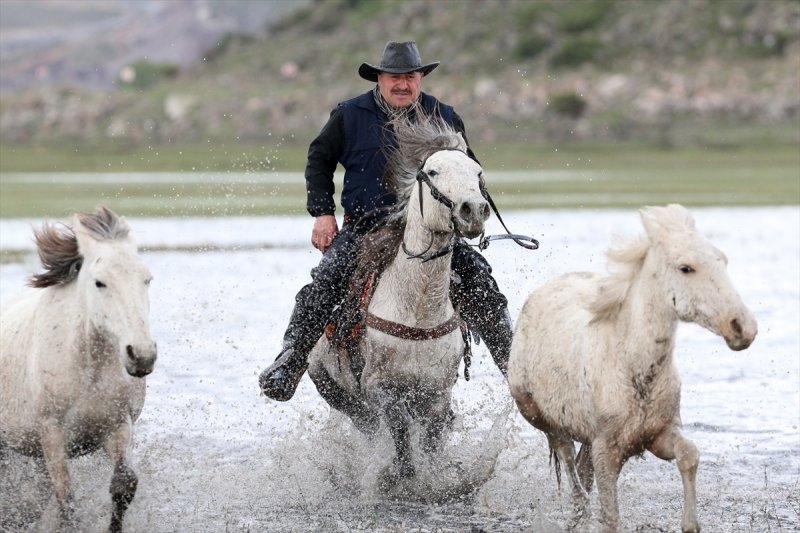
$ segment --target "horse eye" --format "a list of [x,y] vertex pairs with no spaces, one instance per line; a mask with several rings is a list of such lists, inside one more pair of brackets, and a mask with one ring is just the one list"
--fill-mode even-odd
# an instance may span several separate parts
[[95,286],[98,288],[106,288],[106,284],[98,280],[96,281],[95,282]]
[[688,265],[681,265],[679,268],[680,272],[684,274],[689,274],[695,272],[694,268]]
[[150,286],[152,279],[152,278],[145,280],[145,284],[146,286]]
[[432,178],[438,175],[438,172],[435,170],[429,170],[428,172],[428,176]]

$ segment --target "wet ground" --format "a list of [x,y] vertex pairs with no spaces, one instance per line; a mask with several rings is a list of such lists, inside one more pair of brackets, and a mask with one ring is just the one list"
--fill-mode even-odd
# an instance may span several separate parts
[[[153,329],[161,354],[155,373],[148,380],[148,400],[137,426],[133,456],[141,484],[124,524],[127,532],[248,531],[304,532],[392,531],[545,532],[565,530],[571,512],[566,486],[559,492],[543,435],[526,424],[512,406],[505,385],[482,346],[475,350],[471,382],[458,381],[455,393],[456,422],[439,457],[418,457],[418,479],[388,493],[377,488],[377,476],[391,459],[392,447],[386,435],[369,442],[321,401],[307,378],[290,403],[269,402],[257,393],[257,374],[273,359],[296,292],[319,257],[307,245],[308,220],[307,219],[130,220],[140,244],[153,250],[143,253],[156,278],[151,289]],[[747,352],[729,352],[723,341],[696,325],[680,325],[676,359],[682,375],[684,433],[698,445],[702,456],[698,477],[698,515],[705,532],[776,532],[800,530],[800,217],[798,208],[695,209],[698,227],[729,255],[731,277],[759,321],[759,336]],[[508,243],[494,243],[486,252],[515,318],[528,291],[565,270],[602,270],[611,234],[633,235],[641,231],[635,211],[535,212],[505,216],[514,231],[534,234],[544,245],[539,252],[525,252]],[[627,463],[618,482],[623,531],[679,531],[683,490],[676,466],[647,455]],[[33,462],[12,453],[0,467],[0,531],[47,531],[50,524],[47,478]],[[103,457],[85,457],[72,462],[80,531],[102,531],[108,522],[110,466]],[[0,266],[0,297],[6,301],[36,265],[34,256],[23,252],[21,261]],[[25,250],[29,243],[29,221],[0,222],[1,247]],[[213,251],[194,253],[185,249],[200,244]],[[591,506],[597,516],[596,494]]]

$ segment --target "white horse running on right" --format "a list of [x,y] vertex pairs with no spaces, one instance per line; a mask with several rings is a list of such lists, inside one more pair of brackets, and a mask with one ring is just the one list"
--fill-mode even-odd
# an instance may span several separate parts
[[[571,273],[557,278],[532,293],[523,308],[515,330],[508,370],[511,392],[523,417],[546,434],[560,482],[559,463],[563,464],[571,485],[574,513],[569,526],[575,527],[588,516],[589,493],[593,480],[597,481],[603,532],[620,530],[616,484],[621,468],[629,458],[647,451],[664,460],[676,459],[684,486],[683,532],[698,532],[695,484],[699,455],[695,444],[680,434],[680,380],[673,359],[677,321],[694,322],[724,338],[731,350],[744,350],[754,341],[758,325],[729,280],[726,256],[696,231],[692,215],[680,205],[645,208],[639,212],[647,233],[632,243],[608,251],[611,274]],[[573,441],[583,443],[576,460]]]

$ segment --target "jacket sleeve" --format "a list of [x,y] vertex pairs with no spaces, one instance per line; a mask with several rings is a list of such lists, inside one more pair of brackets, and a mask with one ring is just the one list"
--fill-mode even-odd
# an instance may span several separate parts
[[342,109],[338,107],[332,111],[329,119],[319,134],[310,144],[305,174],[307,197],[307,211],[313,216],[334,215],[336,206],[334,198],[335,191],[334,174],[344,146],[344,131]]

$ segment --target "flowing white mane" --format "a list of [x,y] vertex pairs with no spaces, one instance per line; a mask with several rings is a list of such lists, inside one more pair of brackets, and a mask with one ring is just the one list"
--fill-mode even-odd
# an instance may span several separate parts
[[675,236],[695,232],[695,224],[690,212],[682,208],[669,206],[665,207],[646,207],[641,210],[642,221],[648,221],[646,228],[661,228],[658,232],[650,231],[626,242],[619,242],[608,249],[607,254],[609,275],[600,281],[597,295],[589,309],[594,315],[593,321],[600,321],[614,318],[625,300],[632,283],[637,278],[648,252],[655,243],[652,239],[659,239],[666,235]]

